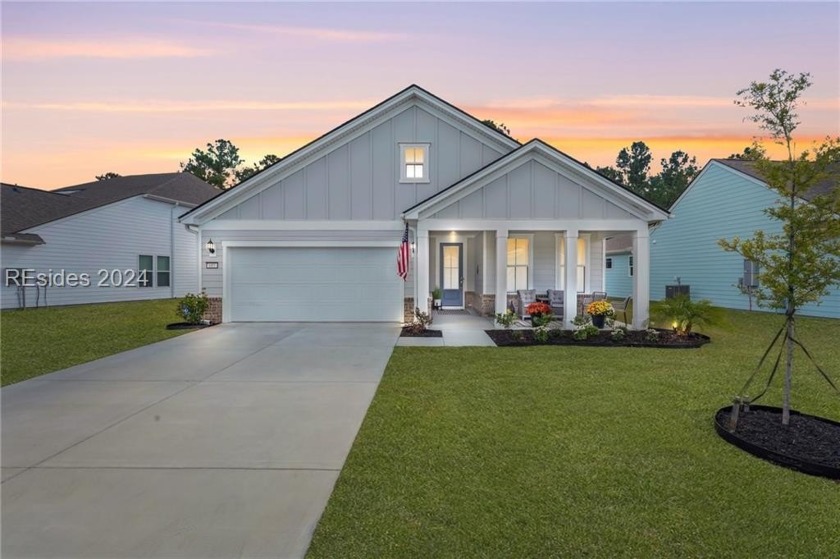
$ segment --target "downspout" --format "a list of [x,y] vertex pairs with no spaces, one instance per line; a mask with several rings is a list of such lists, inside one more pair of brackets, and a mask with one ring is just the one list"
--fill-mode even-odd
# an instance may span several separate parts
[[196,242],[197,250],[197,281],[196,288],[197,294],[203,293],[202,280],[202,236],[200,226],[189,224],[185,226],[189,232],[197,235],[197,244]]
[[172,207],[170,213],[170,292],[170,297],[175,299],[175,264],[176,260],[175,255],[175,245],[174,234],[175,211],[179,207],[179,203],[177,200]]

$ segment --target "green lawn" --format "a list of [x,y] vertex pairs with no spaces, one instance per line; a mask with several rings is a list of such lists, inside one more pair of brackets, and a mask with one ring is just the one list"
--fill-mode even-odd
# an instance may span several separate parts
[[[725,443],[713,432],[712,415],[738,391],[780,323],[779,316],[731,312],[732,324],[726,331],[710,330],[714,342],[698,350],[550,347],[518,348],[397,348],[313,539],[308,558],[467,557],[837,557],[840,549],[840,484],[771,465]],[[796,409],[840,420],[840,399],[801,358],[794,383]],[[840,320],[801,319],[801,338],[827,369],[840,381]],[[779,404],[779,389],[761,403]]]
[[0,312],[0,372],[3,386],[130,349],[182,334],[184,330],[169,331],[165,329],[166,324],[179,321],[175,311],[177,305],[174,299],[149,301],[99,304],[7,311]]

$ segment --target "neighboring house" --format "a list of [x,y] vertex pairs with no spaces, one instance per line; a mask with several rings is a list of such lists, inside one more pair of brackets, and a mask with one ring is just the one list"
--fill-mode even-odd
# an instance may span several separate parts
[[634,270],[633,271],[632,239],[631,235],[619,235],[605,240],[605,290],[610,298],[625,298],[632,295]]
[[4,309],[13,308],[176,297],[198,290],[198,234],[177,222],[177,216],[220,193],[217,189],[187,173],[165,173],[122,177],[47,191],[2,183],[0,255],[3,277],[0,300]]
[[[537,139],[523,145],[414,84],[291,154],[279,162],[181,217],[182,222],[199,227],[202,246],[202,286],[210,297],[215,319],[226,321],[401,321],[409,319],[414,308],[429,310],[431,288],[442,287],[444,308],[472,307],[484,314],[504,311],[519,289],[565,289],[566,309],[576,309],[577,293],[603,289],[603,239],[624,232],[634,236],[639,272],[633,277],[638,311],[633,315],[638,327],[646,317],[648,286],[648,226],[668,218],[668,213]],[[405,282],[397,276],[396,257],[406,223],[412,248],[409,277]],[[213,255],[206,248],[212,239]]]
[[[651,300],[665,298],[666,286],[676,284],[688,285],[692,299],[707,299],[717,306],[736,309],[758,308],[746,293],[748,287],[757,285],[757,270],[739,254],[723,251],[717,243],[718,239],[749,238],[758,229],[773,233],[781,231],[781,223],[766,216],[763,210],[775,204],[778,198],[777,192],[769,189],[750,161],[716,159],[709,162],[671,208],[672,218],[651,231]],[[807,305],[799,312],[804,315],[840,318],[840,288],[835,288],[821,305]],[[836,176],[832,181],[823,181],[813,192],[837,188]]]

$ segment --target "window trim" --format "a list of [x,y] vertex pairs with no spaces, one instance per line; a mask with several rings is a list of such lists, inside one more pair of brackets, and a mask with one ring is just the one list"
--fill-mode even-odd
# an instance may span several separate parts
[[[524,239],[528,241],[528,253],[527,276],[527,289],[533,289],[534,274],[532,273],[534,269],[534,234],[509,234],[505,241],[507,254],[507,243],[509,239]],[[507,283],[507,276],[506,278],[506,293],[515,295],[516,291],[507,291],[510,286]],[[506,264],[505,268],[506,274],[508,269],[510,266],[507,261],[507,255],[506,257]]]
[[634,255],[630,254],[628,258],[628,277],[634,277]]
[[[399,143],[399,149],[400,183],[415,184],[424,184],[430,182],[431,167],[430,154],[430,143],[424,143]],[[424,157],[423,167],[424,175],[422,178],[408,178],[406,172],[406,150],[412,148],[422,148]]]
[[612,257],[605,257],[605,270],[611,270],[613,266],[613,262]]

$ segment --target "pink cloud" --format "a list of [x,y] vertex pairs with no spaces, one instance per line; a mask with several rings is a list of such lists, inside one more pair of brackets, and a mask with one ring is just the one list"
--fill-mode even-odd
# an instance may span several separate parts
[[72,58],[137,59],[164,58],[193,58],[213,55],[213,51],[170,41],[147,38],[128,38],[97,40],[71,40],[33,39],[18,37],[8,37],[3,40],[3,59],[7,61],[16,60],[36,60]]

